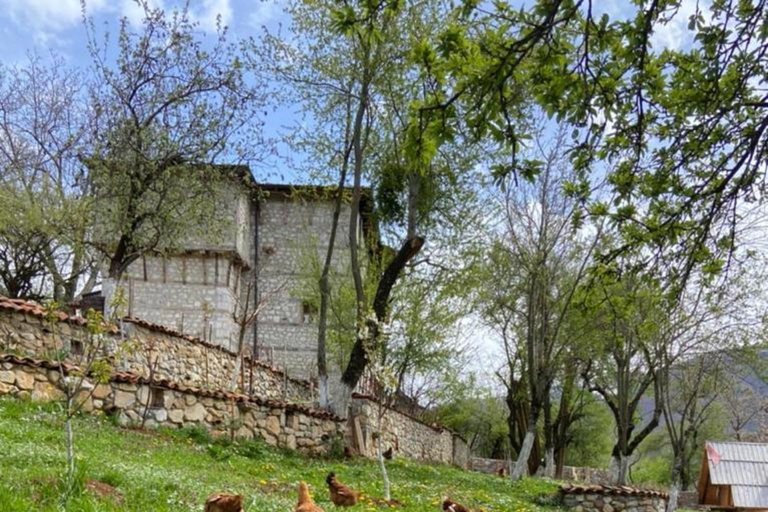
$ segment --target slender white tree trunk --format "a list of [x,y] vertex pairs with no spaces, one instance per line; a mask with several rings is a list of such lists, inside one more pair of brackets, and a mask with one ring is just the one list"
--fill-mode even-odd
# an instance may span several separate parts
[[609,478],[611,483],[615,484],[619,483],[619,460],[617,456],[612,455],[611,458],[609,468]]
[[69,394],[67,397],[67,406],[65,427],[66,431],[67,457],[67,481],[68,489],[71,491],[74,485],[75,471],[74,448],[74,442],[72,424],[72,407],[73,397]]
[[351,397],[353,389],[342,382],[340,380],[334,390],[334,391],[330,396],[329,406],[333,413],[342,418],[347,418],[349,415],[349,409],[351,402]]
[[666,512],[675,512],[677,508],[677,504],[680,491],[680,483],[683,465],[682,455],[676,453],[674,460],[671,483],[669,491],[669,499],[667,503]]
[[381,404],[379,406],[379,412],[377,420],[378,442],[377,444],[378,448],[378,459],[384,482],[384,498],[388,503],[391,499],[390,488],[390,483],[383,455],[383,444],[382,421],[383,410]]
[[611,483],[619,485],[624,485],[628,482],[629,464],[630,457],[620,453],[618,456],[612,456],[609,469],[609,476]]
[[523,478],[527,473],[528,463],[535,438],[535,432],[530,428],[526,433],[522,447],[512,473],[511,478],[513,481],[517,481]]
[[547,478],[554,478],[555,474],[555,470],[554,449],[553,447],[548,447],[545,452],[545,461],[544,476]]

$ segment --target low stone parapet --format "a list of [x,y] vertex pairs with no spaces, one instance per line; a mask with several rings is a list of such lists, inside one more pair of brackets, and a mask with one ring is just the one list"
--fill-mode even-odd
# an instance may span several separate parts
[[664,512],[669,497],[667,493],[650,489],[641,489],[624,486],[610,486],[598,485],[586,486],[564,485],[559,488],[563,505],[575,512]]

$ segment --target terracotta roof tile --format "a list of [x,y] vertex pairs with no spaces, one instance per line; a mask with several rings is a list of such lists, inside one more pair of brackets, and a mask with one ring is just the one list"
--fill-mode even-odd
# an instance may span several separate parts
[[581,485],[565,484],[560,486],[560,492],[564,494],[595,494],[617,496],[658,497],[667,500],[669,499],[669,494],[665,492],[652,489],[635,488],[626,486],[592,485]]
[[[196,396],[232,400],[245,405],[251,404],[273,408],[283,409],[288,412],[299,412],[315,418],[330,420],[336,422],[343,422],[344,420],[330,412],[294,403],[284,401],[269,399],[221,390],[212,390],[186,386],[167,379],[156,379],[152,381],[132,372],[113,372],[110,377],[110,382],[138,384],[151,384],[152,386],[192,394]],[[65,363],[61,365],[58,361],[42,360],[8,354],[0,354],[0,363],[8,363],[23,366],[57,370],[63,367],[65,374],[78,370],[77,366]]]
[[[19,312],[41,318],[45,316],[45,308],[37,302],[18,299],[12,299],[4,296],[0,296],[0,310],[12,311]],[[86,319],[82,317],[69,315],[62,311],[57,311],[56,315],[58,318],[59,322],[65,322],[71,324],[83,326],[87,323]],[[110,332],[118,332],[118,327],[113,325],[108,327]]]

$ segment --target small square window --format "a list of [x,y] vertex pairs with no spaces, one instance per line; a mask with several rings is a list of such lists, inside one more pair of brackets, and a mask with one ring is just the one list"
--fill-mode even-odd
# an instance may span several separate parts
[[71,355],[78,356],[82,356],[84,353],[84,345],[82,341],[78,340],[71,340],[70,345],[70,351]]
[[150,403],[151,408],[162,408],[165,406],[164,395],[164,390],[157,388],[151,388]]
[[317,315],[317,308],[310,303],[304,302],[302,306],[302,322],[305,324],[310,324],[315,322]]

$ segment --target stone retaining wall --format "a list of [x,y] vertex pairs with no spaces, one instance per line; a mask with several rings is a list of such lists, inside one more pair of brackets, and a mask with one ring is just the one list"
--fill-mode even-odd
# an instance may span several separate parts
[[[145,426],[178,428],[197,425],[219,434],[229,433],[233,428],[236,437],[248,439],[260,438],[272,445],[314,454],[326,452],[335,442],[344,437],[345,422],[329,413],[278,401],[257,399],[238,394],[194,388],[188,388],[166,380],[149,383],[143,377],[127,372],[112,373],[109,383],[97,385],[82,407],[83,412],[101,411],[116,415],[122,425],[140,425],[148,400],[150,405]],[[59,386],[61,375],[58,363],[0,354],[0,394],[41,401],[60,399],[64,395]]]
[[623,487],[595,486],[582,487],[565,485],[560,488],[563,505],[575,512],[664,512],[668,498],[666,493],[652,490]]
[[[469,451],[467,442],[457,434],[436,425],[431,425],[392,409],[386,409],[382,417],[382,425],[383,451],[392,448],[394,455],[416,460],[453,464],[463,468],[468,466]],[[356,446],[361,455],[369,457],[377,457],[378,449],[377,420],[380,406],[373,398],[362,395],[354,394],[352,404],[352,426],[350,434],[353,438],[349,441],[351,445]],[[356,440],[359,435],[360,441]]]
[[[564,466],[561,480],[573,482],[577,482],[589,484],[604,484],[610,482],[610,477],[608,469],[598,468]],[[471,457],[469,466],[471,470],[488,474],[498,474],[499,470],[503,468],[507,472],[509,468],[510,462],[506,460]]]
[[498,474],[501,469],[508,471],[510,463],[509,461],[500,459],[492,459],[476,457],[470,457],[469,469],[474,471],[489,474]]
[[[231,351],[190,336],[186,336],[164,327],[135,319],[126,319],[123,323],[125,338],[136,341],[137,350],[124,354],[119,363],[119,370],[130,371],[148,378],[149,372],[147,357],[158,358],[155,376],[160,379],[168,379],[187,386],[214,389],[229,389],[233,372],[237,361],[237,355]],[[75,345],[87,339],[87,332],[77,317],[68,317],[57,323],[54,331],[43,322],[41,308],[17,311],[4,308],[10,302],[0,300],[0,352],[9,352],[36,358],[48,359],[57,350],[71,351]],[[308,402],[312,400],[312,387],[309,381],[290,378],[285,373],[262,362],[246,358],[245,369],[245,390],[251,387],[249,365],[253,368],[253,395],[265,398]],[[115,328],[111,335],[116,343],[121,339]],[[155,350],[149,355],[146,348],[154,344]]]

